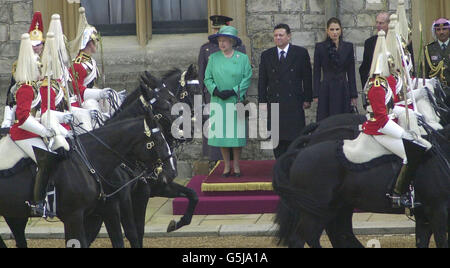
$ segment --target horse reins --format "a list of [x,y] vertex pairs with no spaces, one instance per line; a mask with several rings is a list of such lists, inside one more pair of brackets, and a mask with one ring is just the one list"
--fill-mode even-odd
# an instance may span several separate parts
[[[111,185],[101,174],[97,172],[94,166],[89,159],[83,145],[76,135],[74,135],[75,146],[74,147],[74,151],[78,151],[78,152],[83,163],[88,167],[89,171],[93,176],[99,185],[100,191],[99,199],[106,201],[106,199],[111,197],[118,193],[129,185],[140,179],[145,180],[148,176],[152,178],[158,177],[159,173],[158,168],[161,167],[163,162],[159,158],[157,165],[153,168],[153,172],[144,177],[144,175],[148,173],[148,168],[144,167],[144,171],[143,171],[133,179],[126,183],[113,193],[109,194],[105,194],[101,181],[103,181],[111,187],[116,187],[115,185]],[[79,125],[78,127],[97,141],[104,147],[115,155],[121,162],[120,167],[126,171],[129,175],[135,176],[135,170],[139,168],[139,166],[129,162],[128,160],[98,137],[92,133],[83,128]],[[157,131],[161,131],[158,129],[149,131],[154,134]],[[165,161],[173,156],[172,154],[163,160]],[[72,129],[74,127],[72,123],[71,125]],[[146,147],[150,150],[153,148]],[[130,166],[134,166],[134,168],[130,168]]]

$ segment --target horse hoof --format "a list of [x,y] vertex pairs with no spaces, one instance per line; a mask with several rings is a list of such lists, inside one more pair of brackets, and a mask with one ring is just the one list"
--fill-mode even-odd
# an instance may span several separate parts
[[177,225],[175,220],[172,220],[169,224],[167,229],[167,233],[173,232],[173,231],[177,230]]

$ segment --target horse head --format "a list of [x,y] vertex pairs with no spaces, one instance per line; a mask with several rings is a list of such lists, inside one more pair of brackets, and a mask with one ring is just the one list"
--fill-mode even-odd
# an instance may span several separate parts
[[146,142],[145,148],[141,146],[141,153],[147,157],[148,161],[152,166],[146,168],[151,168],[149,177],[165,183],[171,183],[175,179],[177,175],[176,160],[164,135],[161,128],[151,111],[145,116],[144,131]]

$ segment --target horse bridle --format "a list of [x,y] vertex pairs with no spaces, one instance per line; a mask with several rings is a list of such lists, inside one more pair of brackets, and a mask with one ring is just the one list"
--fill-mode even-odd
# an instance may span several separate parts
[[[75,146],[73,146],[74,150],[78,152],[82,161],[87,167],[99,185],[100,191],[99,199],[105,200],[117,194],[127,186],[138,180],[142,180],[146,181],[146,179],[151,178],[157,180],[163,170],[164,162],[173,157],[172,153],[163,160],[160,157],[152,167],[152,172],[148,171],[150,168],[140,161],[132,163],[121,154],[104,142],[99,137],[79,126],[77,126],[91,136],[109,151],[113,153],[122,162],[119,166],[130,175],[135,176],[137,170],[142,171],[134,178],[126,183],[113,193],[109,194],[105,194],[102,184],[102,181],[112,187],[117,187],[110,184],[95,168],[89,159],[83,146],[79,139],[74,135]],[[150,129],[145,119],[144,120],[144,133],[148,138],[152,138],[153,135],[162,131],[158,128]],[[146,142],[146,150],[152,150],[157,146],[155,141]],[[141,100],[145,110],[151,108],[141,96]],[[75,125],[71,124],[73,130]]]

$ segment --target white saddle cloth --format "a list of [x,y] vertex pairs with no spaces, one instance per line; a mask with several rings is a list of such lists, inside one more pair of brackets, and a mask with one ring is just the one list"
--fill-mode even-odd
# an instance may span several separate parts
[[354,140],[344,140],[343,150],[344,154],[349,161],[356,164],[361,164],[369,162],[377,158],[388,155],[394,154],[388,150],[375,140],[373,136],[362,133]]
[[21,160],[28,157],[14,142],[10,137],[11,136],[7,135],[0,140],[0,150],[1,154],[0,161],[0,171],[7,170],[12,168]]

